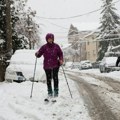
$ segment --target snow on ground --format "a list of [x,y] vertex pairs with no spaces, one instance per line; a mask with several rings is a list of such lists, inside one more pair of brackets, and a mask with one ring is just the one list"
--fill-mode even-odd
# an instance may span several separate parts
[[[0,94],[1,98],[0,103],[0,120],[91,120],[88,114],[88,112],[84,105],[83,99],[80,96],[78,92],[74,82],[68,78],[68,82],[72,93],[73,98],[71,98],[65,78],[63,74],[59,72],[59,97],[57,98],[57,102],[53,104],[52,103],[46,104],[45,105],[44,100],[47,96],[47,86],[45,82],[43,82],[43,78],[44,73],[42,64],[37,64],[37,67],[38,71],[36,70],[37,71],[35,77],[37,79],[39,78],[41,82],[35,83],[34,84],[32,98],[30,98],[31,90],[32,86],[32,82],[28,81],[20,83],[11,82],[13,83],[4,82],[0,83]],[[31,77],[29,76],[33,77],[35,58],[34,53],[38,50],[19,50],[13,56],[11,60],[11,65],[10,63],[9,69],[14,71],[20,69],[28,80]],[[41,58],[36,61],[41,61]]]
[[[57,102],[53,104],[51,102],[47,104],[44,103],[44,100],[47,96],[47,86],[45,82],[45,78],[42,64],[37,64],[37,68],[38,70],[35,77],[38,81],[38,78],[40,82],[36,83],[34,83],[32,98],[30,98],[31,90],[32,86],[32,82],[28,81],[20,83],[11,82],[13,83],[4,82],[0,83],[0,94],[1,98],[0,103],[0,120],[91,120],[88,113],[88,109],[86,108],[82,97],[79,93],[77,89],[76,84],[71,80],[67,78],[72,94],[73,98],[71,98],[65,78],[64,74],[61,73],[63,72],[59,72],[59,97],[57,98]],[[30,64],[24,64],[22,63],[27,61],[20,60],[23,62],[21,63],[18,58],[21,56],[17,56],[17,58],[13,58],[13,63],[14,67],[10,67],[11,70],[15,70],[15,66],[18,70],[20,68],[27,79],[28,80],[30,76],[33,76],[34,66],[35,60],[31,54],[31,58],[30,59],[26,62]],[[72,70],[75,71],[85,73],[89,73],[98,75],[102,76],[106,76],[110,77],[115,78],[119,81],[120,81],[119,76],[120,71],[117,71],[109,73],[103,73],[101,74],[98,69],[92,69],[88,70],[81,70],[83,71],[77,70]],[[99,86],[101,86],[110,90],[112,90],[112,88],[102,81],[99,81],[93,78],[86,77],[88,76],[83,76],[87,82]],[[120,96],[117,94],[106,91],[107,96],[113,97],[114,95],[114,100],[118,103],[120,102],[118,98]],[[35,51],[31,53],[34,55]],[[22,58],[27,58],[23,56],[22,56]],[[113,100],[109,102],[113,103]],[[18,63],[15,61],[19,61],[20,62]],[[41,60],[41,58],[37,60]]]
[[[118,111],[116,112],[120,111],[120,106],[119,108],[120,102],[120,96],[119,92],[116,92],[114,91],[118,89],[116,88],[120,86],[117,86],[117,80],[119,83],[120,81],[120,71],[115,71],[108,73],[100,73],[99,69],[95,69],[83,70],[82,71],[75,69],[77,70],[72,70],[74,71],[82,73],[88,73],[86,74],[90,73],[90,75],[93,75],[93,77],[88,77],[88,76],[84,74],[84,76],[79,76],[82,78],[86,81],[92,85],[97,86],[96,89],[95,89],[101,98],[105,100],[103,101],[106,101],[106,104],[109,106],[111,106],[111,108],[114,112]],[[95,79],[94,76],[95,76],[99,77],[97,78],[99,79]],[[100,79],[102,77],[105,79],[101,80],[97,80]],[[115,83],[111,86],[111,82]],[[110,79],[108,78],[112,78],[112,80]],[[114,88],[115,85],[115,89]],[[119,91],[119,88],[118,90]]]
[[[72,71],[80,72],[84,73],[88,73],[95,74],[101,76],[106,76],[117,79],[119,82],[120,80],[120,71],[115,71],[107,73],[100,73],[100,70],[98,69],[89,69],[83,70],[73,69]],[[71,70],[70,68],[69,70]]]
[[67,86],[64,76],[61,74],[60,75],[60,86],[59,97],[57,98],[57,102],[53,104],[51,103],[46,104],[44,103],[44,99],[47,95],[47,90],[46,83],[38,82],[40,83],[34,83],[34,87],[32,97],[31,99],[30,96],[32,83],[31,82],[15,83],[16,82],[10,83],[4,82],[0,84],[0,94],[1,98],[0,103],[0,113],[0,120],[49,120],[90,120],[90,118],[86,109],[83,102],[82,98],[80,98],[79,94],[75,86],[74,82],[68,79],[68,80],[71,90],[73,97],[72,99],[71,99]]

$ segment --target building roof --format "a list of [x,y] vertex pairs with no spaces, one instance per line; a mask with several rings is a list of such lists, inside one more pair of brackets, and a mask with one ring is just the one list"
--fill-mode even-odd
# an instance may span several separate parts
[[72,25],[78,29],[80,31],[90,31],[97,30],[100,25],[100,23],[94,22],[84,22],[80,23],[72,23]]

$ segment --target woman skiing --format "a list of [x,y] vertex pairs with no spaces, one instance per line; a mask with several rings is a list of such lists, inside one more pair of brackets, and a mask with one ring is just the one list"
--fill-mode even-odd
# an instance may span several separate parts
[[[53,97],[51,96],[57,97],[58,95],[59,87],[58,74],[60,65],[64,64],[63,63],[63,53],[61,49],[58,44],[54,43],[54,34],[50,33],[49,32],[46,36],[46,39],[47,43],[42,46],[35,54],[36,57],[38,58],[42,56],[43,54],[44,60],[44,65],[43,67],[45,71],[47,80],[47,84],[48,96]],[[53,80],[54,85],[53,83],[53,85],[54,89],[52,89],[52,78]]]

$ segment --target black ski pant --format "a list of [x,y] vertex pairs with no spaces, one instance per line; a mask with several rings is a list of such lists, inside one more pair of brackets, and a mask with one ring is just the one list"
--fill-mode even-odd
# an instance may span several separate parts
[[58,96],[56,95],[58,95],[59,85],[58,77],[59,67],[51,69],[45,69],[45,70],[47,81],[48,95],[52,95],[53,94],[52,85],[52,78],[53,80],[54,85],[53,83],[54,86],[54,95]]

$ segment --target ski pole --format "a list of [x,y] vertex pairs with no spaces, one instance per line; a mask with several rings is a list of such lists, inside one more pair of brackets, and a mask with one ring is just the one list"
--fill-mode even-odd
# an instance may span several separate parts
[[63,71],[64,76],[68,87],[71,97],[72,99],[72,94],[68,83],[67,78],[65,72],[63,68],[63,66],[61,66]]
[[35,76],[36,68],[37,61],[37,57],[36,57],[34,70],[33,78],[32,85],[30,98],[32,98],[32,95],[34,83]]

